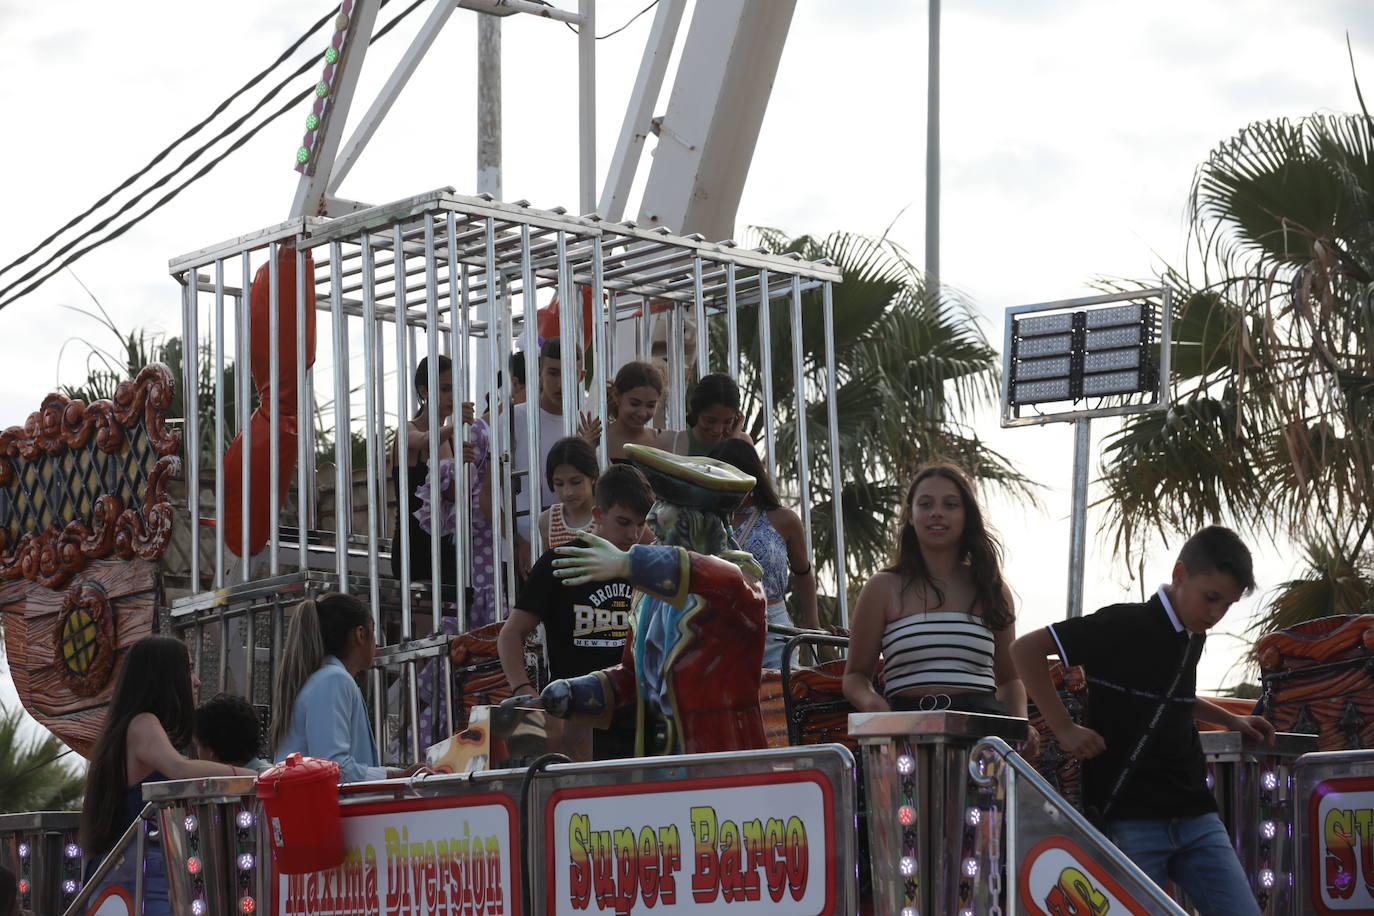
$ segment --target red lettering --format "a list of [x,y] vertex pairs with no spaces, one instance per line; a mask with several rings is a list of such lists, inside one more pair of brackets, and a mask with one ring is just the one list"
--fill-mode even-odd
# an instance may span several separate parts
[[720,825],[720,864],[721,882],[725,901],[732,902],[742,898],[743,879],[739,829],[734,822],[727,820]]
[[502,864],[502,859],[499,841],[493,836],[486,841],[486,854],[487,872],[486,878],[487,892],[487,901],[490,913],[499,913],[504,911],[504,901],[501,876]]
[[592,834],[592,878],[596,899],[601,910],[613,906],[616,891],[612,845],[610,831],[597,831]]
[[366,903],[366,912],[371,916],[380,916],[380,903],[377,886],[378,872],[376,856],[374,848],[369,845],[366,850],[366,862],[364,888]]
[[1355,858],[1356,832],[1353,811],[1333,809],[1327,812],[1323,829],[1325,851],[1324,862],[1324,885],[1326,894],[1335,899],[1349,899],[1355,890]]
[[614,831],[614,851],[616,867],[616,889],[613,901],[615,916],[628,916],[638,893],[635,864],[635,838],[633,829],[626,827]]
[[809,852],[804,824],[798,816],[791,816],[787,824],[787,869],[790,891],[794,900],[800,901],[805,894],[809,868]]
[[774,903],[779,902],[786,888],[787,878],[786,856],[784,851],[785,829],[783,820],[771,817],[765,825],[764,834],[765,847],[767,851],[767,860],[765,866],[765,875],[769,896]]
[[646,825],[641,829],[638,842],[637,879],[643,901],[650,909],[654,906],[658,892],[658,871],[661,852],[652,828]]
[[659,897],[664,906],[676,905],[675,872],[681,868],[681,851],[679,835],[676,824],[661,828],[659,835],[661,847],[661,861],[659,873]]
[[719,894],[721,880],[716,860],[715,843],[717,819],[714,809],[708,806],[694,806],[690,810],[695,849],[695,868],[691,882],[693,897],[697,903],[712,903]]

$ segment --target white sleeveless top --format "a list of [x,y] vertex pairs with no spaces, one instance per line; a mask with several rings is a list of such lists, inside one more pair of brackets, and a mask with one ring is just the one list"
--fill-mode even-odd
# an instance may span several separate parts
[[995,691],[996,683],[993,671],[994,635],[982,618],[968,613],[945,611],[932,611],[912,614],[888,622],[883,631],[881,646],[884,663],[884,692],[889,697],[917,687],[956,687],[974,691]]

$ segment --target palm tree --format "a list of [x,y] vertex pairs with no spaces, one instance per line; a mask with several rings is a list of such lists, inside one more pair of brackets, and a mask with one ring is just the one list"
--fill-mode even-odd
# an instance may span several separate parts
[[1109,526],[1127,552],[1143,530],[1182,534],[1219,518],[1272,538],[1288,538],[1307,546],[1310,570],[1282,587],[1256,628],[1263,631],[1313,616],[1374,608],[1374,556],[1370,541],[1374,487],[1374,121],[1365,115],[1329,114],[1253,123],[1215,148],[1197,172],[1188,204],[1197,277],[1169,268],[1164,277],[1179,303],[1173,353],[1175,403],[1168,412],[1132,418],[1106,445],[1103,468]]
[[70,753],[58,738],[50,733],[24,739],[20,732],[26,718],[23,709],[0,707],[0,813],[10,813],[49,810],[79,810],[84,792],[84,773],[59,758],[65,752]]
[[[840,444],[845,567],[851,589],[890,559],[893,526],[902,498],[916,468],[926,460],[947,459],[962,465],[977,479],[1030,496],[1031,485],[1008,461],[981,442],[970,426],[957,420],[996,398],[998,356],[984,336],[969,305],[946,288],[932,289],[901,247],[890,240],[840,232],[822,238],[809,235],[791,237],[776,229],[756,229],[750,244],[809,260],[831,259],[845,276],[833,291],[836,397]],[[820,581],[833,581],[837,561],[832,524],[834,506],[827,449],[826,371],[820,290],[803,292],[803,374],[800,380],[807,392],[807,434],[811,447],[808,474],[815,557]],[[777,462],[774,472],[781,487],[795,495],[800,474],[790,320],[774,307],[770,340]],[[759,331],[755,307],[740,309],[738,327],[744,409],[755,442],[763,438]],[[711,331],[713,352],[725,351],[725,330],[719,318]]]

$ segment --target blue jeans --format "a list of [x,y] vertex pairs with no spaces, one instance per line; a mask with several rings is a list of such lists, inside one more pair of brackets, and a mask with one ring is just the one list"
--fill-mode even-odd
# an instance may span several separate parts
[[1170,878],[1187,893],[1201,916],[1259,916],[1256,898],[1219,816],[1215,812],[1199,816],[1164,819],[1113,819],[1108,822],[1108,833],[1113,842],[1162,889]]
[[[782,658],[785,647],[790,637],[784,635],[769,633],[767,636],[762,664],[764,668],[781,668]],[[767,623],[792,627],[793,623],[787,611],[785,602],[781,601],[767,606]],[[794,657],[794,664],[798,661]]]

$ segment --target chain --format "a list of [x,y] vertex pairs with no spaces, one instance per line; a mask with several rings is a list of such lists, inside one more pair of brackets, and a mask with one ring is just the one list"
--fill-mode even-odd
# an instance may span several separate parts
[[1002,896],[1001,837],[1006,823],[1005,798],[1005,779],[1007,774],[1004,767],[998,766],[1002,771],[994,784],[988,825],[989,835],[987,873],[990,900],[988,916],[1002,916],[1001,900]]

